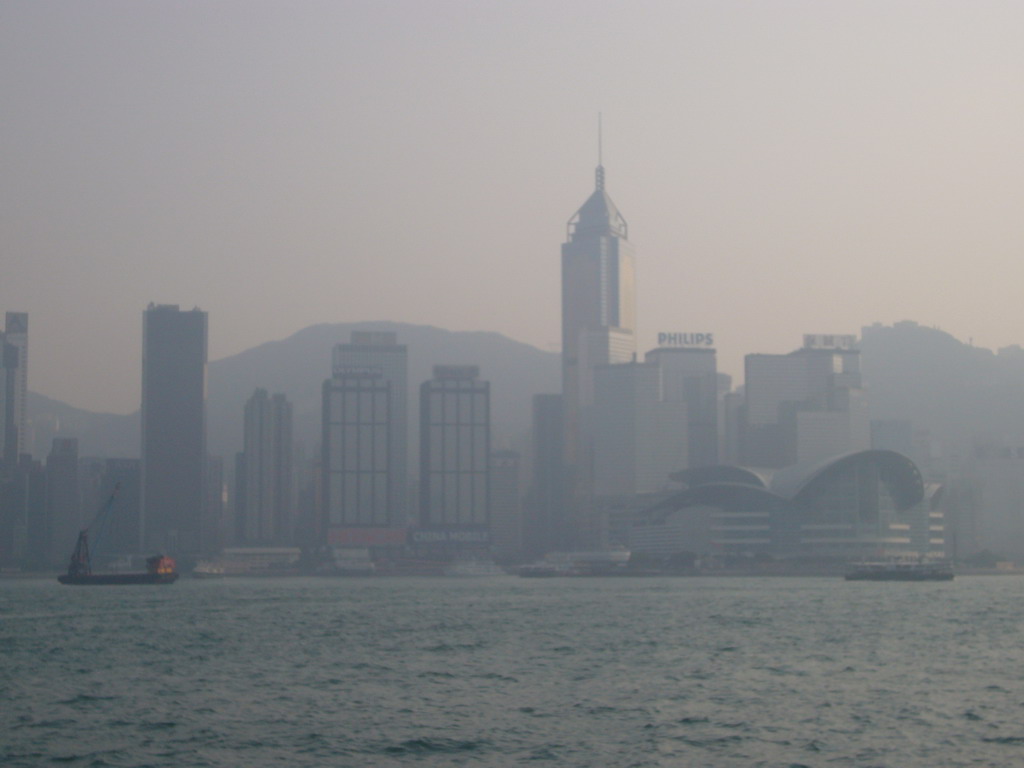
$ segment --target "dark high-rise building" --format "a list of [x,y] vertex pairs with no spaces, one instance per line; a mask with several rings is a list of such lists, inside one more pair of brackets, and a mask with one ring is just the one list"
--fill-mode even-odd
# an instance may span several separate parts
[[[407,446],[408,354],[406,346],[397,342],[397,336],[394,332],[353,331],[350,343],[337,345],[333,350],[332,375],[342,389],[379,391],[372,399],[381,408],[380,392],[387,391],[386,445],[375,438],[372,444],[375,451],[385,450],[387,454],[374,458],[374,466],[387,466],[388,484],[386,491],[373,491],[375,511],[369,518],[361,501],[357,506],[363,510],[353,515],[375,525],[404,525],[408,523],[407,508]],[[361,407],[370,401],[350,395],[346,401],[346,411],[332,410],[332,418],[346,423],[379,424],[381,415],[363,412]],[[351,450],[352,441],[358,439],[360,446],[369,446],[369,433],[364,429],[358,437],[353,433],[348,433],[346,450]],[[324,476],[334,475],[333,483],[339,482],[333,467]],[[355,498],[350,496],[345,505],[351,509]],[[368,489],[364,488],[359,493],[367,500]],[[340,501],[335,494],[330,504],[337,505]],[[385,494],[387,498],[384,507],[380,506]],[[346,513],[347,519],[352,519],[353,513]]]
[[[141,513],[141,462],[136,459],[106,459],[103,463],[103,474],[98,488],[98,492],[89,506],[83,508],[84,515],[93,516],[117,489],[115,499],[109,511],[110,520],[106,527],[104,550],[116,555],[131,555],[139,553],[139,533]],[[91,522],[91,518],[85,521],[86,525]]]
[[490,383],[478,379],[479,369],[475,366],[435,366],[433,378],[420,386],[420,489],[420,522],[423,527],[467,527],[488,528],[490,520]]
[[321,465],[322,455],[319,451],[311,455],[307,455],[304,444],[297,441],[294,453],[293,473],[295,492],[295,545],[307,548],[315,548],[322,544],[325,538],[323,531]]
[[11,468],[17,463],[19,454],[28,451],[27,418],[28,314],[20,312],[6,312],[5,330],[0,333],[0,460],[0,467],[5,461]]
[[204,511],[206,456],[206,430],[207,313],[196,309],[181,312],[176,305],[152,305],[144,312],[143,345],[141,466],[142,470],[142,549],[174,555],[198,555],[208,550],[212,543],[204,540]]
[[247,466],[246,455],[244,451],[240,451],[235,454],[234,471],[234,488],[232,508],[233,512],[231,523],[225,532],[226,536],[226,545],[231,546],[236,546],[245,541],[246,537],[245,530],[245,512],[248,505],[247,496],[248,480],[246,476]]
[[40,568],[49,566],[47,549],[50,538],[50,530],[46,514],[46,490],[45,473],[40,462],[31,458],[28,454],[22,454],[14,467],[8,466],[5,472],[0,472],[0,568]]
[[[134,558],[134,566],[141,567],[139,541],[141,468],[139,459],[109,459],[86,457],[78,460],[78,479],[82,527],[90,526],[90,547],[95,565],[103,566],[112,559],[123,563],[125,558]],[[61,565],[65,566],[70,546],[66,541],[63,545]]]
[[333,377],[324,382],[323,397],[324,460],[324,495],[328,530],[353,527],[389,527],[392,523],[392,466],[388,460],[389,426],[391,418],[391,391],[386,381],[371,375],[365,377],[347,375]]
[[508,561],[521,559],[523,550],[523,519],[520,486],[520,454],[510,450],[492,452],[490,463],[490,490],[491,508],[490,523],[492,548],[497,559]]
[[92,519],[83,519],[80,497],[78,442],[77,438],[58,438],[53,440],[52,448],[46,462],[46,507],[51,537],[47,559],[53,565],[65,559],[73,550],[79,531],[90,523]]
[[223,457],[217,456],[208,456],[205,466],[205,486],[203,516],[201,522],[201,536],[204,552],[210,554],[221,552],[225,544],[226,534],[229,523],[226,516],[224,465]]
[[406,419],[407,385],[407,350],[391,332],[353,332],[351,343],[336,345],[333,354],[332,377],[323,384],[323,453],[321,477],[323,510],[328,543],[337,546],[374,546],[403,543],[405,527],[409,524],[406,501],[407,424]]
[[524,518],[523,541],[524,552],[529,557],[537,557],[551,551],[568,549],[570,536],[567,499],[567,485],[564,443],[564,397],[554,394],[537,394],[532,399],[532,484],[528,496]]
[[293,446],[292,405],[283,394],[269,395],[265,389],[257,389],[245,405],[243,466],[240,480],[245,483],[241,503],[236,510],[239,517],[236,530],[240,533],[239,543],[283,546],[293,544],[293,475],[292,470]]

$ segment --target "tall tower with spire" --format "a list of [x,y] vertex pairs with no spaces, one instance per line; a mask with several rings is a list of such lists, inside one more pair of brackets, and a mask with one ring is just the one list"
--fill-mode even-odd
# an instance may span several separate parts
[[594,369],[600,365],[629,362],[636,357],[634,252],[628,240],[628,224],[605,190],[605,171],[602,163],[599,127],[599,148],[594,191],[569,221],[567,227],[567,240],[562,246],[562,348],[566,462],[570,473],[570,493],[577,498],[587,495],[590,460],[588,446],[587,411],[594,401]]

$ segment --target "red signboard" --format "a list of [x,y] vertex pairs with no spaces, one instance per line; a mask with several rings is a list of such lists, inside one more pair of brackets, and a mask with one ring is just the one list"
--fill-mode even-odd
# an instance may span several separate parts
[[403,528],[359,527],[337,528],[328,530],[328,542],[331,546],[348,547],[360,547],[404,545],[407,539],[407,530]]

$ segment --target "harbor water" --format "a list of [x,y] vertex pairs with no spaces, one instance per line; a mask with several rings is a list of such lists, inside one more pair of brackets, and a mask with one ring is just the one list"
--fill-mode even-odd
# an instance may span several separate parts
[[52,579],[0,579],[0,765],[7,766],[506,766],[1000,766],[1024,764],[1024,579],[1011,577],[960,577],[948,583],[850,583],[837,578],[666,578],[632,579],[407,578],[182,580],[171,586],[64,587]]

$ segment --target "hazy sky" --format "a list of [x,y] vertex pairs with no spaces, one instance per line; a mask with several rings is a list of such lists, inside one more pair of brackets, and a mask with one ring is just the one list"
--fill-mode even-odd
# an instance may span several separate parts
[[640,349],[652,347],[658,331],[713,331],[722,369],[737,375],[748,352],[786,352],[799,345],[802,333],[857,333],[864,324],[912,319],[990,348],[1024,342],[1024,2],[889,0],[566,2],[329,1],[63,2],[1,0],[0,5],[0,309],[30,312],[30,388],[82,407],[127,412],[139,407],[142,314],[150,300],[209,311],[211,361],[319,322],[396,320],[462,330],[493,330],[549,350],[560,340],[560,253],[566,222],[593,189],[597,112],[603,112],[607,189],[629,223],[637,260]]

